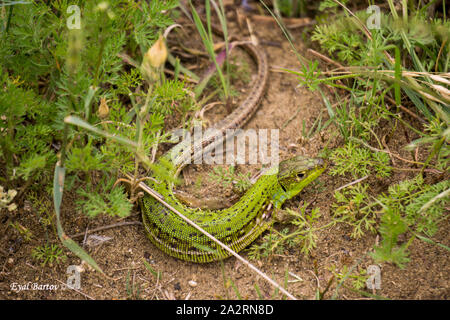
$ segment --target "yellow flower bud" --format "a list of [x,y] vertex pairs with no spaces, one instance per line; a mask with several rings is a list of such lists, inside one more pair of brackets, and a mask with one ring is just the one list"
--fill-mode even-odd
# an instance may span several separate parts
[[98,113],[100,117],[100,118],[104,119],[105,118],[109,115],[109,108],[107,104],[107,102],[105,98],[101,98],[100,101],[100,105],[98,109]]
[[147,52],[144,56],[143,63],[144,64],[148,63],[151,67],[155,68],[159,68],[164,65],[168,55],[168,51],[163,38],[161,34],[159,38],[154,44]]

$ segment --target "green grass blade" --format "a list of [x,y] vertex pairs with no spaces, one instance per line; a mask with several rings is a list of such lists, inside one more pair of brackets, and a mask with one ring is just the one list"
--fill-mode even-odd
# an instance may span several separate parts
[[54,175],[53,190],[53,198],[56,215],[56,220],[57,230],[58,236],[63,244],[65,246],[76,255],[91,266],[96,270],[104,274],[104,273],[91,256],[84,250],[74,241],[66,235],[62,227],[60,215],[60,206],[61,206],[64,188],[65,172],[65,167],[60,167],[58,163],[55,167]]
[[264,297],[263,296],[260,290],[258,285],[256,284],[254,284],[254,287],[258,296],[259,299],[262,300],[263,300]]
[[161,279],[161,272],[159,271],[155,271],[145,259],[143,258],[142,260],[146,269],[150,271],[150,273],[152,273],[153,277],[154,275],[156,279],[159,280]]
[[95,127],[78,117],[76,116],[67,116],[64,120],[65,123],[70,124],[81,127],[99,135],[109,139],[113,140],[122,144],[126,145],[131,148],[137,148],[138,144],[135,142],[126,138],[120,136],[114,135],[102,130]]
[[97,90],[97,88],[90,86],[87,94],[84,101],[84,107],[85,119],[88,120],[89,120],[91,113],[91,107],[93,99]]
[[450,251],[450,247],[447,246],[443,244],[433,241],[433,240],[426,237],[420,235],[416,233],[414,233],[414,235],[423,241],[431,244],[439,246],[447,250],[448,251]]
[[398,47],[395,47],[395,78],[394,87],[395,99],[397,106],[401,105],[401,89],[400,87],[402,71],[401,58],[400,51]]

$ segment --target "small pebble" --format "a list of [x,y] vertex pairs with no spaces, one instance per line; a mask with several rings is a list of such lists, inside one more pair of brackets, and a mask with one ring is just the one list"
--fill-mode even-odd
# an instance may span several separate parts
[[191,281],[188,281],[188,284],[192,287],[196,287],[197,286],[197,282],[193,280],[189,280]]

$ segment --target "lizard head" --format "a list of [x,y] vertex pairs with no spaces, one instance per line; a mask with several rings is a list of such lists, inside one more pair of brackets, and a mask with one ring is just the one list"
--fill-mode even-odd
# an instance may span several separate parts
[[323,159],[317,158],[310,158],[299,155],[279,163],[279,170],[277,176],[279,184],[285,193],[288,199],[291,198],[297,194],[305,187],[317,178],[326,168],[326,164]]

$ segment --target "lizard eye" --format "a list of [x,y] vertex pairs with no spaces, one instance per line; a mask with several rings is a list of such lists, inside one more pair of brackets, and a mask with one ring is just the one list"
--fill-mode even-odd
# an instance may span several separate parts
[[297,178],[303,178],[305,174],[304,172],[301,172],[297,174]]

